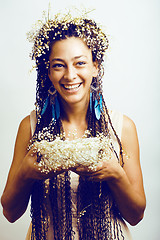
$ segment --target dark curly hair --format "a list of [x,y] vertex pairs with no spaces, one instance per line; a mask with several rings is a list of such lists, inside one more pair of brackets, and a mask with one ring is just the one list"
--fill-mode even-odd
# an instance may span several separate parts
[[[47,131],[53,136],[60,135],[63,131],[61,119],[52,122],[51,109],[51,105],[48,106],[45,113],[42,118],[41,113],[45,100],[48,95],[48,90],[52,84],[48,77],[49,59],[50,52],[54,42],[71,37],[78,37],[83,39],[92,52],[93,61],[97,61],[99,69],[99,76],[93,79],[92,84],[97,91],[94,92],[95,95],[100,92],[102,93],[102,87],[103,65],[105,52],[108,47],[108,39],[99,26],[92,20],[84,18],[73,18],[69,19],[67,13],[60,21],[56,15],[55,20],[47,20],[37,32],[30,34],[30,40],[34,42],[32,57],[36,62],[37,75],[36,98],[36,103],[37,123],[35,133],[33,137],[33,142],[37,140],[37,134],[42,131]],[[31,210],[32,222],[32,240],[43,240],[47,239],[47,233],[50,219],[49,215],[52,214],[54,240],[68,239],[73,239],[74,234],[72,227],[72,211],[70,177],[69,171],[46,181],[37,181],[34,186],[32,192]],[[86,179],[80,177],[77,196],[77,209],[79,236],[80,240],[112,239],[113,235],[111,220],[114,213],[116,212],[114,219],[114,234],[117,234],[117,239],[119,239],[117,228],[121,231],[121,227],[117,221],[119,213],[115,206],[110,190],[106,182],[98,183],[90,182]],[[88,128],[91,132],[91,136],[97,136],[98,133],[103,133],[105,137],[110,135],[109,126],[110,125],[118,141],[120,149],[120,160],[115,150],[118,161],[123,165],[123,160],[122,145],[112,124],[107,107],[103,97],[103,110],[100,119],[97,120],[93,111],[88,110],[87,114]],[[46,199],[49,199],[51,207],[51,212],[49,212]]]

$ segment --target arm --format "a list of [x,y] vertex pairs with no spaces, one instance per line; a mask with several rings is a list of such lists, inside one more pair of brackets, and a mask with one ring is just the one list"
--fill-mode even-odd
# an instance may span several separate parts
[[[124,117],[121,142],[124,149],[129,157],[128,159],[124,155],[124,167],[122,168],[115,157],[114,155],[112,161],[108,162],[108,161],[102,163],[102,166],[98,167],[96,172],[89,174],[93,181],[107,181],[108,184],[113,194],[115,200],[120,212],[124,219],[125,219],[132,225],[136,225],[143,217],[144,210],[146,205],[145,192],[144,194],[142,174],[140,165],[139,154],[139,145],[138,141],[136,128],[134,124],[128,117],[124,116]],[[86,175],[89,173],[83,173]]]
[[13,159],[11,167],[9,173],[7,181],[3,194],[1,198],[1,204],[2,202],[4,216],[11,222],[14,222],[21,217],[26,210],[34,182],[39,179],[46,179],[62,172],[60,169],[57,173],[52,171],[46,175],[45,173],[42,173],[40,168],[37,164],[37,154],[32,152],[32,148],[28,153],[27,149],[29,142],[31,138],[31,134],[30,117],[28,116],[20,124],[16,140]]
[[30,179],[30,180],[25,179],[26,172],[24,167],[25,163],[25,156],[27,159],[27,147],[31,138],[30,121],[30,119],[28,115],[20,124],[16,140],[14,152],[13,160],[9,173],[6,185],[1,199],[1,204],[2,202],[4,216],[11,222],[13,222],[17,220],[25,211],[27,207],[30,196],[31,189],[34,181]]
[[124,154],[124,168],[117,168],[117,173],[114,178],[109,181],[109,185],[112,191],[120,211],[123,217],[132,225],[136,225],[143,217],[144,212],[146,204],[145,193],[144,193],[142,173],[141,171],[139,151],[139,146],[136,128],[134,122],[124,115],[122,134],[121,140],[123,148],[126,152],[129,157],[128,159]]
[[136,128],[133,122],[128,117],[124,116],[122,134],[121,140],[123,148],[126,152],[129,157],[128,159],[124,155],[124,168],[120,167],[115,161],[112,167],[106,164],[104,167],[103,172],[100,178],[108,180],[108,184],[114,196],[115,200],[122,215],[131,225],[136,225],[143,217],[144,210],[146,205],[145,193],[144,192],[142,174],[140,165],[139,152],[139,146]]

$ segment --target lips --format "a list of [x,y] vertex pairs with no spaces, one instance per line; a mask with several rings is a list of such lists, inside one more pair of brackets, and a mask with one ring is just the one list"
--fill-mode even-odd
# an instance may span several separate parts
[[63,87],[67,90],[75,90],[79,88],[82,83],[78,83],[76,84],[62,84]]

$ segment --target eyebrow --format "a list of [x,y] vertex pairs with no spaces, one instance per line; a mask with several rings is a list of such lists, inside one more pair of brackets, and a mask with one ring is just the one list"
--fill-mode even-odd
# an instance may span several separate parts
[[87,58],[87,56],[83,55],[78,56],[74,57],[74,59],[77,59],[83,57]]
[[59,58],[54,58],[50,61],[52,62],[55,61],[59,61],[64,62],[64,60]]
[[[53,58],[51,61],[51,62],[56,61],[66,62],[62,59],[60,58]],[[73,59],[78,59],[82,57],[88,58],[86,57],[88,56],[82,55],[78,56],[76,56],[72,59],[75,60]]]

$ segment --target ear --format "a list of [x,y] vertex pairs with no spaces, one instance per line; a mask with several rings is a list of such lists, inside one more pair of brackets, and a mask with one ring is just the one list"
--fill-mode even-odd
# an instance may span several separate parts
[[93,62],[93,68],[94,66],[93,73],[93,77],[97,77],[98,75],[99,69],[97,61]]

